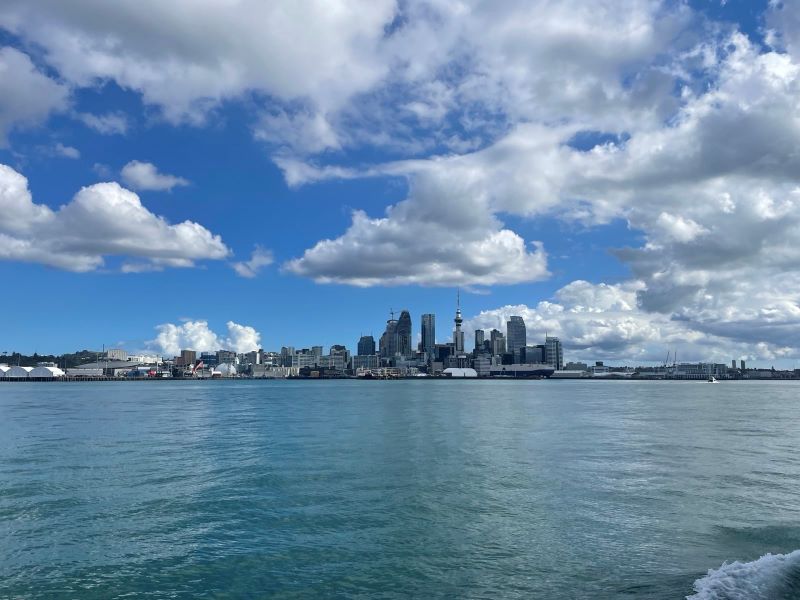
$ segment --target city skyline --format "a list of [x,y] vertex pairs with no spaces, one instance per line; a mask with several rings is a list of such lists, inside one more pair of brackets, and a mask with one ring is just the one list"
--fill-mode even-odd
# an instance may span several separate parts
[[455,290],[460,287],[465,346],[470,347],[476,329],[502,329],[512,314],[524,318],[530,337],[558,336],[575,359],[601,358],[612,363],[659,363],[669,350],[688,360],[746,360],[791,367],[800,359],[799,196],[795,104],[800,86],[800,8],[796,3],[671,1],[577,2],[440,5],[382,0],[335,11],[298,4],[285,11],[270,3],[145,5],[127,0],[113,3],[8,0],[0,8],[0,267],[1,349],[31,353],[119,346],[134,352],[222,342],[235,347],[354,343],[363,332],[379,340],[391,309],[410,311],[418,334],[421,314],[439,314],[439,340],[446,338]]
[[[174,351],[137,350],[129,352],[122,348],[103,347],[102,354],[109,359],[153,361],[174,359],[189,364],[197,357],[216,356],[215,362],[232,362],[243,356],[291,354],[309,354],[318,358],[323,356],[327,347],[330,355],[339,354],[353,358],[371,355],[378,359],[375,363],[363,362],[362,366],[368,367],[392,364],[393,359],[416,360],[420,366],[431,361],[431,357],[440,347],[449,346],[452,354],[465,356],[470,364],[479,354],[485,353],[497,357],[504,355],[515,364],[541,363],[553,365],[557,370],[583,364],[585,369],[591,363],[613,367],[632,367],[628,362],[603,359],[597,356],[564,356],[564,340],[544,333],[544,344],[530,344],[526,323],[520,315],[509,315],[504,330],[475,328],[472,332],[472,347],[465,345],[465,333],[461,328],[460,293],[457,293],[455,315],[449,337],[436,337],[435,328],[436,314],[426,312],[420,316],[419,331],[414,335],[413,317],[407,309],[397,311],[390,309],[384,332],[378,340],[371,334],[360,336],[352,346],[348,343],[324,345],[280,345],[280,352],[259,343],[258,337],[229,322],[231,332],[239,331],[238,338],[211,337],[201,336],[201,345],[174,346]],[[634,366],[701,365],[726,365],[717,359],[679,360],[677,350],[669,349],[666,358],[642,361]],[[745,358],[731,358],[731,369],[735,369],[738,361],[744,371]],[[425,345],[426,328],[432,337],[430,349]],[[772,366],[756,365],[760,369],[776,367]],[[0,365],[8,352],[4,350]],[[187,353],[191,354],[192,360],[186,359]],[[221,354],[230,358],[220,358]]]

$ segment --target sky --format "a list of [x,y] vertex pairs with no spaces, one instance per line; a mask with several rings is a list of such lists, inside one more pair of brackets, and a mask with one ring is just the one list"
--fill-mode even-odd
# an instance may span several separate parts
[[610,364],[663,363],[668,351],[690,360],[797,367],[800,349],[800,2],[734,0],[391,1],[119,0],[4,0],[0,13],[0,352],[57,353],[105,347],[172,354],[181,348],[250,350],[344,344],[353,350],[360,334],[380,335],[391,310],[410,310],[417,339],[421,313],[436,313],[438,341],[450,339],[458,288],[468,340],[475,328],[504,328],[510,314],[524,316],[530,343],[542,343],[545,333],[561,337],[567,360],[603,360]]

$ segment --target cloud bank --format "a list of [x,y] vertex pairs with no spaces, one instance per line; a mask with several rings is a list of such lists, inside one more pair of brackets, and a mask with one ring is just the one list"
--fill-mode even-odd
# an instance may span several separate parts
[[227,336],[220,336],[210,329],[206,320],[193,321],[189,320],[178,325],[171,323],[160,324],[156,328],[158,334],[156,338],[148,343],[149,347],[158,350],[163,354],[169,356],[178,355],[182,349],[191,349],[199,352],[206,351],[215,351],[221,349],[232,350],[238,353],[249,352],[260,348],[260,333],[250,326],[241,325],[231,321],[226,322]]

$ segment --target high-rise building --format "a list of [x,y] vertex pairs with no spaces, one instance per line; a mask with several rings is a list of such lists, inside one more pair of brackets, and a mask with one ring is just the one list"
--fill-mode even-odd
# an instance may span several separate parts
[[527,345],[526,324],[521,316],[511,316],[507,324],[507,329],[506,340],[508,353],[513,353],[515,357],[519,358],[519,350]]
[[520,349],[519,354],[519,363],[526,364],[545,363],[545,345],[536,345],[534,346],[526,346]]
[[463,321],[460,306],[460,292],[457,297],[457,308],[454,320],[455,326],[453,342],[454,346],[454,351],[456,355],[464,354],[464,334],[461,328]]
[[397,339],[396,332],[398,321],[394,318],[392,312],[392,317],[387,322],[386,328],[379,341],[379,352],[381,357],[388,358],[394,357],[397,351]]
[[423,314],[421,320],[421,343],[422,351],[426,353],[429,360],[433,358],[435,351],[435,314]]
[[107,360],[120,361],[128,361],[128,352],[122,349],[112,349],[114,348],[106,350],[106,356]]
[[180,360],[180,364],[184,366],[194,366],[196,359],[196,351],[192,350],[181,350]]
[[412,341],[412,324],[409,311],[403,309],[397,322],[396,331],[397,342],[396,343],[396,353],[397,353],[404,357],[409,357],[413,354]]
[[474,353],[481,353],[484,349],[485,334],[484,330],[480,329],[476,329],[474,333]]
[[281,366],[288,367],[296,366],[296,355],[294,347],[282,347],[280,354],[280,360]]
[[741,370],[744,372],[746,369],[746,364],[744,359],[743,359],[740,361],[741,365]]
[[317,357],[321,357],[323,354],[323,347],[321,346],[312,346],[311,350],[311,354],[312,354]]
[[732,359],[731,364],[731,369],[736,369],[736,360],[734,359]]
[[502,355],[506,353],[506,341],[504,335],[500,331],[496,329],[492,329],[490,333],[490,341],[491,351],[492,355]]
[[559,338],[555,337],[546,336],[545,341],[545,362],[553,367],[557,370],[563,370],[563,350]]
[[368,336],[361,336],[358,343],[357,350],[357,354],[361,356],[374,355],[376,352],[376,346],[374,338],[371,334]]

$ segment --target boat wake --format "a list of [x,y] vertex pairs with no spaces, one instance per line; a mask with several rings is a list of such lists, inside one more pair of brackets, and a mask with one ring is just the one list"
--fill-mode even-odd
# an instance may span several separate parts
[[687,600],[787,600],[800,598],[800,549],[787,554],[767,554],[752,562],[740,562],[724,563],[719,569],[711,569],[706,576],[695,581],[694,586],[694,594],[687,596]]

